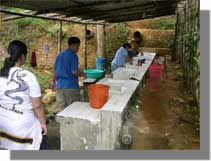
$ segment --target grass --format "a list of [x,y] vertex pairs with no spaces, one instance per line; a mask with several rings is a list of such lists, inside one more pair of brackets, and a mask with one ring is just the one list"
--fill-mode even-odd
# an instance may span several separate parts
[[[56,36],[57,30],[57,26],[51,21],[47,21],[39,19],[27,18],[24,18],[12,21],[5,23],[0,24],[0,37],[1,45],[5,47],[9,45],[7,44],[12,40],[16,39],[25,42],[28,48],[28,53],[30,53],[32,52],[30,51],[34,48],[33,44],[34,40],[42,36],[40,35],[46,34],[47,36],[52,38],[52,37]],[[24,65],[24,68],[34,73],[40,85],[41,91],[44,92],[44,90],[48,88],[50,79],[50,74],[47,74],[35,68],[32,68],[29,62],[30,56],[29,54],[28,54],[27,59]],[[0,60],[0,68],[3,66],[3,62],[4,61]],[[29,33],[29,29],[34,31]]]
[[176,21],[175,17],[171,16],[169,17],[165,17],[155,18],[155,24],[156,28],[160,29],[161,30],[175,30],[176,22]]
[[3,62],[4,63],[1,59],[0,62],[0,68],[4,67],[3,66]]
[[24,69],[25,69],[32,72],[34,74],[35,74],[36,77],[39,83],[41,90],[42,93],[48,88],[51,77],[50,75],[42,72],[35,68],[31,67],[30,62],[29,64],[30,60],[30,58],[28,55],[26,61],[24,65]]
[[[50,79],[51,79],[51,76],[45,73],[43,73],[39,71],[36,69],[32,68],[29,62],[29,58],[28,57],[23,67],[25,69],[32,72],[36,77],[39,83],[41,90],[42,93],[48,88]],[[0,67],[1,69],[3,65],[3,61],[1,60],[0,60]]]

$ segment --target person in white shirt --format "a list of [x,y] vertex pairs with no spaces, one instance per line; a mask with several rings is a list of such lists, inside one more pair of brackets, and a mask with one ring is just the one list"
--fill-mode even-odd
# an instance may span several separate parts
[[119,67],[123,67],[125,66],[125,62],[128,61],[132,64],[132,60],[130,59],[128,55],[128,51],[131,49],[131,45],[129,43],[125,43],[123,46],[118,49],[115,55],[114,59],[113,59],[111,64],[112,72],[119,68]]
[[41,94],[39,85],[37,80],[35,76],[30,72],[26,70],[21,67],[24,63],[26,58],[27,53],[27,49],[26,45],[22,42],[18,40],[15,40],[9,43],[8,50],[8,56],[4,62],[4,66],[0,70],[0,147],[10,150],[39,150],[42,139],[42,132],[45,136],[47,132],[45,115],[41,99]]

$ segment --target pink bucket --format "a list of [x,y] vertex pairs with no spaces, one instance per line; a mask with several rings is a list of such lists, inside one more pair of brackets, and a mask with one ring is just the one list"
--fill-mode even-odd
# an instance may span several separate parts
[[149,68],[149,76],[150,80],[161,80],[163,72],[163,69],[161,64],[151,64]]

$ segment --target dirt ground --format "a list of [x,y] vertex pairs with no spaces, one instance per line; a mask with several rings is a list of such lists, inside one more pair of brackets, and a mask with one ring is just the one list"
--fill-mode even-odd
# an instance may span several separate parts
[[[129,125],[131,125],[132,129],[133,142],[129,149],[134,150],[200,150],[200,138],[199,134],[195,130],[193,124],[187,121],[184,121],[185,117],[185,111],[186,105],[190,104],[191,99],[184,94],[183,83],[182,79],[178,73],[180,73],[181,69],[178,64],[170,62],[171,57],[167,55],[167,71],[165,75],[164,80],[159,88],[154,88],[151,83],[147,80],[145,87],[141,89],[142,94],[135,100],[138,104],[140,108],[133,114],[135,119],[131,119]],[[48,134],[50,148],[51,150],[60,149],[60,145],[59,126],[54,120],[50,120],[48,125],[49,135]]]
[[190,99],[184,95],[182,83],[182,79],[178,77],[177,73],[181,71],[178,64],[172,63],[170,60],[170,56],[168,56],[167,61],[167,76],[159,89],[154,90],[149,82],[147,83],[142,95],[140,99],[141,99],[140,111],[136,115],[137,120],[133,122],[133,128],[134,140],[132,146],[132,150],[158,150],[162,149],[187,150],[200,150],[200,136],[195,131],[193,125],[189,122],[183,120],[184,116],[186,105],[190,103]]

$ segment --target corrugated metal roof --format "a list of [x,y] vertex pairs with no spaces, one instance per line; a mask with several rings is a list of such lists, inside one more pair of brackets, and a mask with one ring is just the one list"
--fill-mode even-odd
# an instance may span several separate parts
[[0,4],[3,6],[19,8],[36,11],[36,15],[51,13],[56,13],[60,15],[64,15],[63,18],[75,17],[79,17],[78,21],[86,23],[95,21],[96,22],[104,20],[107,22],[115,23],[116,22],[122,22],[138,20],[157,17],[171,15],[175,14],[175,9],[176,11],[177,3],[181,0],[0,0]]

